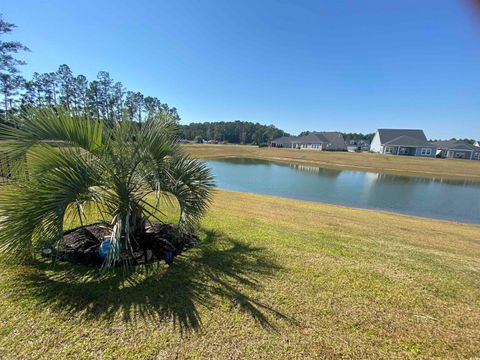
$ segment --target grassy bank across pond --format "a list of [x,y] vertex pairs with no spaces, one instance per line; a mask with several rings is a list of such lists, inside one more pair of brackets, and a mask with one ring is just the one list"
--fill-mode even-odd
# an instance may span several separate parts
[[178,258],[171,267],[162,266],[151,273],[95,280],[87,268],[39,262],[33,266],[14,266],[1,263],[0,288],[0,358],[160,358],[322,358],[473,358],[480,354],[480,226],[470,225],[258,195],[218,190],[212,206],[200,227],[201,245]]
[[480,181],[480,161],[455,159],[443,159],[385,155],[369,153],[359,153],[337,152],[274,148],[259,148],[255,146],[239,145],[184,145],[184,149],[194,157],[201,158],[214,158],[237,157],[255,158],[276,161],[305,164],[322,167],[327,167],[339,169],[360,170],[392,174],[467,180]]

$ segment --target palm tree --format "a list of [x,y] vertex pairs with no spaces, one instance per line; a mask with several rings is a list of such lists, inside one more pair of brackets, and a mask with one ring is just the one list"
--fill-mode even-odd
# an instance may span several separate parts
[[[112,220],[113,229],[110,250],[103,267],[109,268],[122,254],[131,253],[135,239],[145,231],[146,218],[155,218],[154,211],[160,211],[161,198],[176,198],[180,207],[179,230],[190,229],[205,211],[209,203],[214,182],[209,169],[200,161],[188,158],[175,142],[177,127],[176,122],[169,115],[159,114],[140,125],[125,116],[123,120],[112,123],[93,119],[85,115],[79,116],[73,115],[66,109],[58,107],[26,110],[21,117],[21,128],[17,129],[5,126],[1,128],[2,148],[13,162],[17,180],[8,190],[0,193],[0,252],[16,259],[30,259],[37,249],[53,245],[62,238],[64,218],[67,212],[77,211],[80,217],[85,210],[94,208],[101,213],[103,218]],[[148,201],[151,194],[155,195],[156,202]]]

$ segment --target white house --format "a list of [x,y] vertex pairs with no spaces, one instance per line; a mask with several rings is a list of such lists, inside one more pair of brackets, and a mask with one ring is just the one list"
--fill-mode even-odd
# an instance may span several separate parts
[[347,149],[345,141],[342,134],[337,132],[312,132],[307,135],[298,137],[282,137],[272,140],[271,147],[295,148],[297,149],[314,150],[321,151],[325,150],[334,151],[346,151]]
[[411,129],[378,129],[371,142],[370,151],[385,154],[409,156],[435,157],[436,153],[436,147],[432,143],[428,142],[423,130]]

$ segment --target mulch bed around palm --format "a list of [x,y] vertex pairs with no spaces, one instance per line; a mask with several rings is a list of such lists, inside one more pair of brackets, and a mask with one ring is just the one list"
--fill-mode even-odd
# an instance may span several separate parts
[[[169,255],[178,255],[187,250],[195,246],[199,243],[199,237],[192,233],[180,233],[175,225],[160,223],[152,223],[146,227],[146,232],[132,240],[133,254],[123,254],[115,265],[127,264],[132,265],[140,265],[168,259]],[[78,263],[96,266],[101,266],[104,260],[99,253],[99,248],[104,239],[112,234],[112,225],[102,222],[78,228],[65,232],[63,239],[53,249],[52,255],[58,259]]]

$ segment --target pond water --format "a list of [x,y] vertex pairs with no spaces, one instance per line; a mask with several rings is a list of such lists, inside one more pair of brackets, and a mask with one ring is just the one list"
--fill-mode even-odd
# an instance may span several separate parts
[[480,224],[480,182],[401,176],[359,171],[339,170],[292,164],[286,164],[254,159],[228,158],[230,159],[211,160],[206,161],[212,170],[219,188],[299,199],[337,204],[353,207],[378,209],[419,216]]

